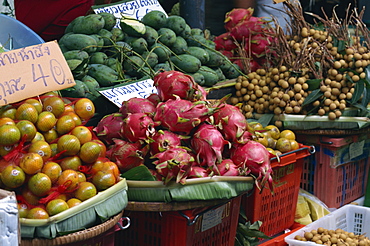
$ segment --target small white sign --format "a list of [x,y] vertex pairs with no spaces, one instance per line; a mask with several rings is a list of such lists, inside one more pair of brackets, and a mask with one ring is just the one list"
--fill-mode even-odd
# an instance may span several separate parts
[[364,146],[365,142],[365,140],[359,142],[355,142],[351,144],[350,143],[349,150],[349,155],[351,160],[357,157],[362,155],[363,153]]
[[222,216],[225,209],[226,205],[223,205],[219,207],[209,211],[203,214],[201,230],[202,232],[207,230],[221,223],[222,223]]
[[125,84],[121,86],[116,87],[112,87],[108,89],[105,89],[99,90],[100,95],[101,94],[116,105],[116,106],[120,108],[122,106],[122,102],[130,99],[135,97],[138,98],[145,98],[149,96],[150,94],[157,93],[157,90],[152,79],[146,79],[148,80],[144,80],[135,82],[129,84]]

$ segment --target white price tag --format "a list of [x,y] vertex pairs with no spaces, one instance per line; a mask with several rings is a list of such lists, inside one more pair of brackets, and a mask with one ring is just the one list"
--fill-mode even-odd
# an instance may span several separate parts
[[135,97],[138,98],[145,98],[149,96],[149,95],[153,93],[157,93],[157,90],[152,79],[146,79],[148,80],[144,80],[123,85],[118,87],[114,87],[107,89],[99,90],[100,95],[101,94],[116,105],[117,107],[121,107],[123,101],[126,101],[130,99]]
[[365,144],[365,140],[359,142],[355,142],[351,144],[350,143],[349,150],[349,155],[351,160],[363,154],[364,144]]
[[225,209],[226,205],[223,205],[219,207],[209,211],[203,214],[202,219],[202,224],[201,231],[205,231],[221,223],[222,223],[222,216]]

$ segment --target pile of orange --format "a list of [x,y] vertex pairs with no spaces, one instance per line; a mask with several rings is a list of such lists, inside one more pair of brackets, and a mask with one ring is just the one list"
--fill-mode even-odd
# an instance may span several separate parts
[[69,208],[77,205],[118,182],[120,173],[116,164],[105,158],[106,147],[94,134],[90,128],[84,125],[95,113],[95,107],[92,101],[86,98],[79,98],[74,101],[61,97],[57,93],[51,92],[35,98],[30,98],[15,104],[0,107],[0,188],[15,191],[19,198],[18,204],[20,217],[34,219],[44,219],[59,213]]

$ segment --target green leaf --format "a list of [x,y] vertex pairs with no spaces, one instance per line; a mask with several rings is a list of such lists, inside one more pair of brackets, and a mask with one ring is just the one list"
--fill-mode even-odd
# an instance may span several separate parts
[[323,79],[309,79],[311,80],[307,80],[306,83],[309,85],[308,90],[310,91],[314,91],[312,90],[318,89],[320,88],[320,84],[322,80]]
[[132,168],[125,172],[121,174],[121,177],[126,178],[126,180],[130,180],[149,181],[154,181],[156,180],[149,170],[145,165],[142,165]]
[[338,51],[339,52],[341,52],[345,50],[346,45],[344,40],[338,40],[338,45],[337,43]]
[[259,230],[262,224],[262,222],[260,221],[255,221],[249,228],[249,229],[258,230]]
[[303,106],[307,105],[312,103],[318,99],[322,96],[323,96],[324,93],[319,90],[321,89],[317,89],[313,91],[305,98],[305,99],[302,105]]
[[264,127],[265,127],[270,124],[270,123],[274,116],[274,114],[263,114],[261,118],[259,118],[258,122],[262,124],[263,126]]
[[357,103],[360,98],[364,92],[365,86],[365,84],[363,80],[360,80],[355,84],[354,89],[355,87],[354,92],[354,94],[353,92],[352,98],[350,102],[352,104]]
[[364,89],[363,97],[362,99],[361,106],[363,106],[366,110],[368,103],[369,105],[370,99],[370,89],[367,85]]

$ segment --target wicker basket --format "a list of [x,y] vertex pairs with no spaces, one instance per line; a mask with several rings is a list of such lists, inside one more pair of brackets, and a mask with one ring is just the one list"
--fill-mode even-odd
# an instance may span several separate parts
[[91,238],[96,237],[110,229],[117,224],[122,217],[123,211],[122,212],[113,217],[105,222],[99,225],[80,231],[63,236],[57,237],[53,239],[24,239],[22,238],[20,246],[46,246],[63,245],[83,241]]

